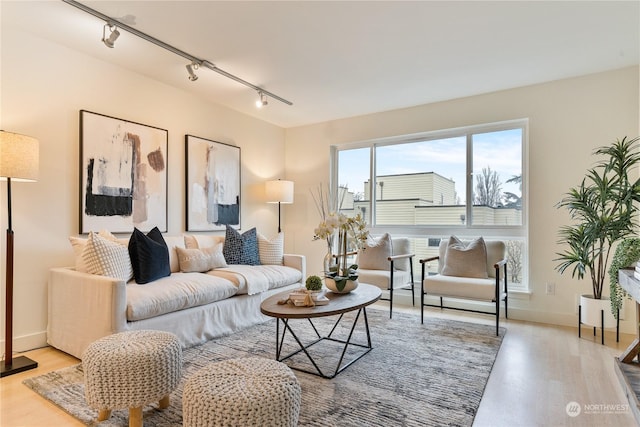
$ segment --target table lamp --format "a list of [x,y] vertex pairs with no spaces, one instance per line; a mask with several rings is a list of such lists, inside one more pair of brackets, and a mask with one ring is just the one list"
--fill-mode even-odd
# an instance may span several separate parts
[[292,181],[280,180],[273,180],[271,181],[267,181],[265,187],[265,191],[267,203],[278,203],[278,233],[281,233],[281,204],[289,204],[293,203],[294,195],[294,184]]

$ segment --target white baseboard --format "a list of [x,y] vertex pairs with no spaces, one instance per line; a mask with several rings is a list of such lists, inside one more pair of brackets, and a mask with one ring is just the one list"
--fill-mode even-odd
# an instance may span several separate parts
[[[517,299],[509,298],[509,306],[508,311],[509,319],[561,326],[578,327],[578,317],[577,313],[561,313],[544,311],[544,312],[523,308],[517,306]],[[444,303],[445,307],[469,310],[493,312],[495,304],[477,301],[446,299]],[[412,305],[410,291],[394,291],[394,307],[396,304],[409,307]],[[620,320],[620,333],[632,334],[636,334],[636,330],[631,320]],[[438,297],[427,296],[425,300],[426,303],[440,306],[440,302]],[[420,291],[416,289],[415,300],[415,307],[420,308]],[[501,319],[505,316],[503,302],[501,308]],[[383,291],[383,298],[388,298],[388,292]]]
[[[47,346],[47,335],[46,331],[43,331],[27,335],[17,336],[13,336],[13,352],[18,353],[40,348]],[[3,338],[0,342],[2,350],[0,350],[3,354],[5,347],[5,341]]]

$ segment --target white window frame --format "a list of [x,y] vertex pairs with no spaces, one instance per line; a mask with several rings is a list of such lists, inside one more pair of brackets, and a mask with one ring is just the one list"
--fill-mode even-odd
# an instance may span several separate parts
[[472,174],[472,134],[494,132],[518,128],[522,128],[522,224],[509,226],[487,225],[475,225],[469,220],[464,224],[454,226],[422,225],[386,225],[378,227],[374,225],[370,227],[371,233],[377,235],[387,232],[393,235],[400,235],[415,238],[434,238],[454,235],[464,238],[476,237],[480,235],[489,239],[520,240],[524,241],[523,270],[522,284],[518,286],[510,286],[510,291],[529,292],[529,263],[528,259],[529,249],[528,225],[529,209],[529,180],[528,172],[529,146],[528,139],[529,119],[518,119],[506,121],[405,135],[340,144],[332,145],[330,155],[330,185],[335,191],[338,184],[338,166],[339,151],[370,147],[370,188],[371,194],[368,207],[372,224],[375,224],[376,212],[375,202],[377,197],[375,148],[383,146],[449,138],[467,136],[466,165],[467,169],[466,192],[466,212],[467,218],[472,218],[473,179]]

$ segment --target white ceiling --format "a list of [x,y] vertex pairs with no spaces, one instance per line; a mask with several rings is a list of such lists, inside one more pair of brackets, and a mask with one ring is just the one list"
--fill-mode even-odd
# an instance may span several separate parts
[[111,50],[101,43],[103,22],[61,1],[13,1],[1,0],[1,24],[16,27],[195,94],[207,100],[262,119],[285,128],[446,100],[639,64],[640,36],[640,2],[524,1],[411,1],[316,1],[254,2],[232,1],[81,1],[86,5],[195,56],[210,61],[220,68],[292,102],[292,107],[270,98],[268,107],[259,110],[255,108],[256,92],[209,70],[199,69],[197,82],[188,81],[185,66],[188,61],[124,31]]

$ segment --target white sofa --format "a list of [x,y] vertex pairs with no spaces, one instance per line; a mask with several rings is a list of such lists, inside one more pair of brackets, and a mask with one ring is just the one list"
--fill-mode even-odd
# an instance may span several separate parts
[[[143,285],[137,284],[133,279],[128,281],[76,271],[73,267],[53,268],[49,272],[48,291],[48,320],[47,341],[52,346],[79,358],[90,343],[104,336],[123,331],[148,329],[166,331],[176,334],[185,348],[225,335],[269,319],[260,313],[259,305],[262,301],[275,293],[303,286],[306,275],[305,256],[284,254],[283,265],[259,265],[255,266],[235,265],[212,270],[206,273],[181,272],[175,247],[185,248],[183,236],[165,238],[169,251],[171,275]],[[217,242],[225,241],[223,236],[196,236],[200,241]]]

